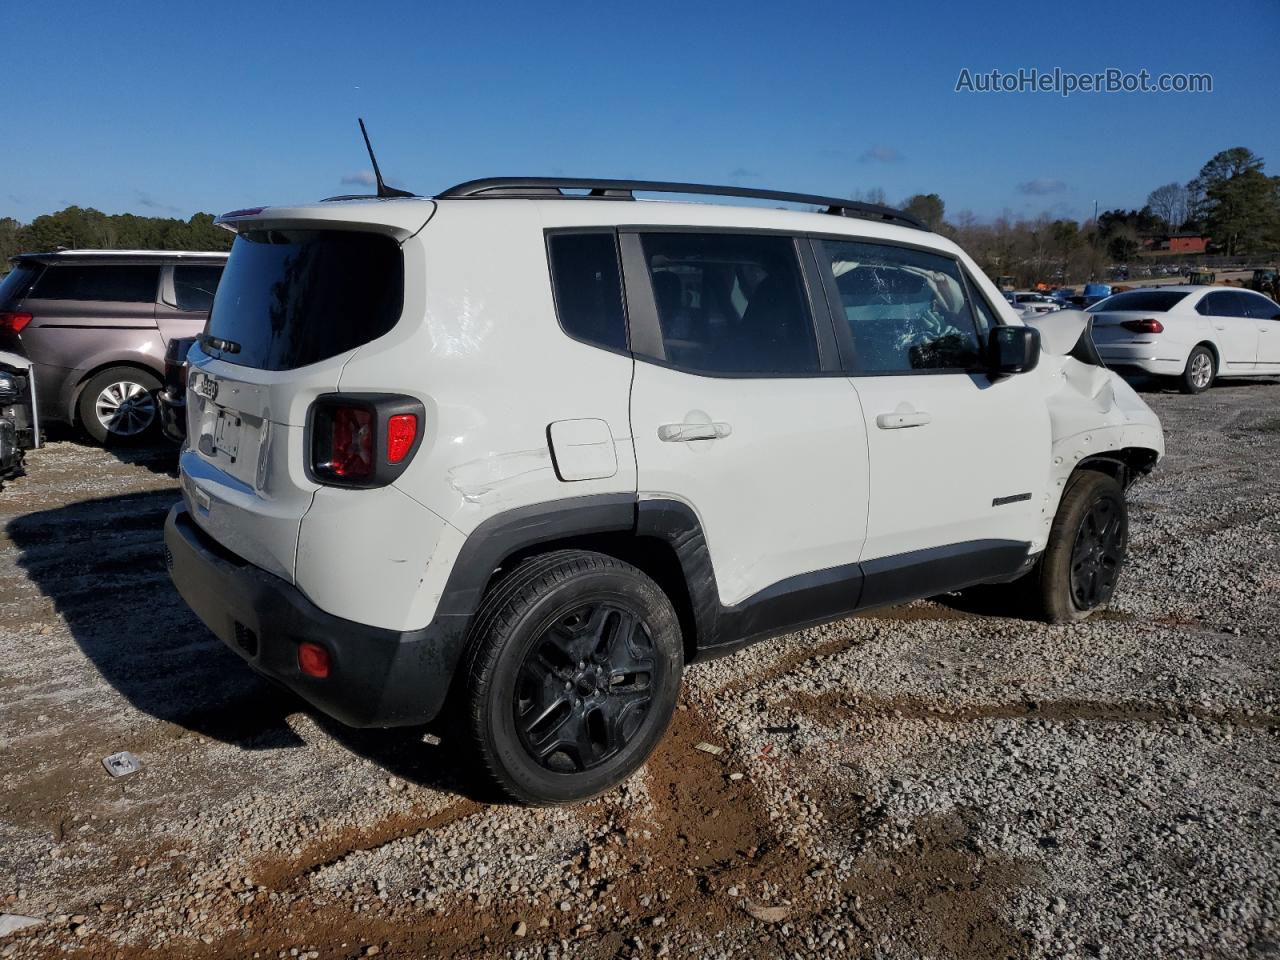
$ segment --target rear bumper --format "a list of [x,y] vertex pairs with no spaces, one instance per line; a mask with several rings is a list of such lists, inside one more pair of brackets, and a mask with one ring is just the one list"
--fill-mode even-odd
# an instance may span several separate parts
[[1184,372],[1186,364],[1186,357],[1179,358],[1167,347],[1154,344],[1114,344],[1098,343],[1095,337],[1095,345],[1099,355],[1108,366],[1132,368],[1156,375],[1176,376]]
[[[223,642],[259,672],[283,684],[323,712],[353,727],[384,727],[422,724],[435,717],[445,702],[460,649],[463,618],[441,617],[420,631],[400,632],[367,626],[327,614],[309,601],[297,588],[231,554],[196,526],[184,504],[178,504],[169,512],[165,527],[166,560],[173,583],[192,610]],[[297,663],[297,644],[304,640],[323,645],[330,653],[330,675],[320,680],[302,674]]]
[[175,398],[168,387],[157,393],[157,400],[162,431],[166,437],[180,445],[186,441],[186,409],[185,398]]

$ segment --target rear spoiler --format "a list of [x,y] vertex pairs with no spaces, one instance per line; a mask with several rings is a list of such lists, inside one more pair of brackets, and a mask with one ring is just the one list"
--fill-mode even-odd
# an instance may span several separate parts
[[251,207],[231,211],[216,218],[215,224],[234,233],[263,229],[326,229],[371,232],[389,234],[402,243],[423,229],[437,210],[437,204],[431,199],[398,200],[363,199],[286,207]]

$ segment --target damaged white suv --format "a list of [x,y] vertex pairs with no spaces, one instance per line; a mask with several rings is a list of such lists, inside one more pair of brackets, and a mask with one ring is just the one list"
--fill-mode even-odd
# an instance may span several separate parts
[[[988,583],[1005,584],[1055,622],[1078,619],[1109,600],[1124,562],[1127,534],[1125,489],[1163,454],[1160,422],[1132,390],[1097,361],[1082,313],[1058,312],[1026,327],[963,250],[896,211],[831,198],[686,184],[521,178],[469,182],[428,198],[369,198],[232,212],[220,221],[238,234],[204,335],[190,354],[188,446],[180,455],[184,501],[168,517],[165,540],[173,582],[201,620],[254,667],[338,719],[355,726],[421,725],[454,703],[485,770],[513,798],[537,804],[589,798],[631,775],[652,751],[673,714],[685,664],[798,628],[872,608]],[[732,195],[825,208],[825,213],[703,203],[635,201],[641,192]]]

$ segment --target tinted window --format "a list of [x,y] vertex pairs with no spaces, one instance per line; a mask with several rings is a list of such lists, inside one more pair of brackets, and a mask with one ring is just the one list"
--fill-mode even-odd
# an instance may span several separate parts
[[308,230],[250,231],[237,237],[219,285],[201,347],[208,352],[236,364],[274,370],[290,369],[323,360],[364,344],[390,331],[401,315],[403,291],[403,259],[397,243],[389,237],[370,233]]
[[1218,291],[1206,295],[1197,305],[1196,309],[1200,314],[1208,316],[1231,317],[1247,317],[1245,306],[1234,293],[1227,291]]
[[904,248],[858,242],[824,241],[825,260],[832,271],[854,345],[857,372],[905,372],[936,369],[972,369],[982,364],[978,333],[958,264],[947,257]]
[[0,310],[7,309],[15,303],[24,297],[31,283],[39,271],[40,267],[26,263],[20,262],[14,265],[12,270],[0,280]]
[[650,273],[666,357],[672,364],[694,371],[717,373],[754,373],[775,376],[817,371],[818,355],[811,319],[793,240],[785,237],[679,233],[643,235],[643,249]]
[[127,302],[154,302],[159,278],[159,265],[128,265],[96,264],[92,265],[54,264],[47,267],[29,294],[32,299],[42,299]]
[[565,331],[575,338],[607,348],[622,350],[627,348],[626,331],[616,241],[611,233],[558,234],[551,237],[549,243],[553,289],[558,318]]
[[1249,316],[1256,319],[1277,319],[1280,315],[1280,305],[1259,293],[1242,293],[1235,294],[1242,298]]
[[1120,311],[1166,312],[1188,295],[1184,292],[1145,290],[1136,290],[1114,295],[1091,307],[1089,312]]
[[173,269],[173,280],[176,305],[179,309],[190,311],[207,312],[211,309],[221,273],[222,267],[213,266],[175,265]]

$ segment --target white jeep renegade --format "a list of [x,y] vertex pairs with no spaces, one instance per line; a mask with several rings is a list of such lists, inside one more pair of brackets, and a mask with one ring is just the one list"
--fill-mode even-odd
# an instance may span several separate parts
[[[176,587],[205,624],[253,666],[348,725],[423,725],[454,697],[484,768],[508,795],[531,804],[580,800],[617,784],[640,766],[669,725],[686,663],[858,611],[989,583],[1004,584],[1054,622],[1081,618],[1110,598],[1126,555],[1125,488],[1163,454],[1161,425],[1144,403],[1098,361],[1083,313],[1050,314],[1027,327],[962,249],[895,211],[831,198],[685,184],[520,178],[468,182],[432,198],[364,198],[229,213],[219,221],[238,234],[203,338],[190,354],[188,446],[181,454],[183,500],[166,521],[167,558]],[[813,213],[723,204],[635,201],[635,192],[732,195],[825,208]]]

